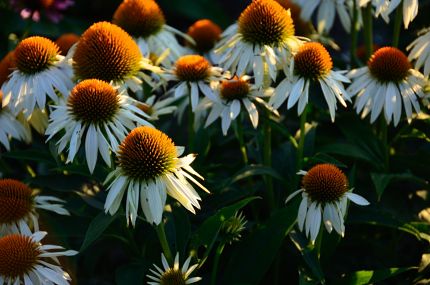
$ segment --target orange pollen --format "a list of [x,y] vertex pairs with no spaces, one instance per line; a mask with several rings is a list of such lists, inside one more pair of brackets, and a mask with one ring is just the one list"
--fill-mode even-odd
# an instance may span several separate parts
[[175,72],[178,78],[182,81],[197,81],[206,79],[210,73],[210,69],[211,65],[204,57],[197,55],[187,55],[179,58],[176,63],[176,68]]
[[22,219],[28,216],[34,209],[34,204],[32,194],[32,190],[26,185],[19,181],[12,179],[0,179],[0,224],[11,224],[17,222]]
[[[191,25],[186,33],[193,38],[196,43],[195,49],[200,52],[206,52],[212,49],[217,41],[219,40],[222,32],[221,28],[210,20],[206,19],[196,21],[193,25]],[[186,43],[190,46],[192,44]]]
[[382,82],[398,82],[403,80],[407,77],[409,69],[411,69],[411,65],[408,59],[404,53],[398,49],[393,47],[384,47],[379,49],[372,55],[367,64],[371,74],[378,80]]
[[81,82],[74,87],[68,99],[68,106],[75,119],[87,123],[94,123],[94,124],[107,122],[112,120],[119,108],[119,99],[117,90],[115,89],[108,83],[97,79],[89,79]]
[[3,92],[4,91],[0,90],[0,114],[3,109],[2,104],[3,95]]
[[0,86],[6,81],[7,81],[9,76],[13,71],[14,68],[16,68],[16,65],[14,61],[14,51],[10,51],[0,62]]
[[310,169],[307,173],[302,180],[302,184],[305,191],[308,195],[312,201],[314,201],[322,203],[338,201],[344,194],[347,190],[348,185],[348,181],[346,177],[342,171],[334,165],[330,164],[318,164]]
[[38,257],[41,253],[38,244],[32,241],[30,237],[17,234],[12,235],[8,235],[0,238],[0,276],[7,277],[11,278],[11,279],[22,276],[27,273],[29,273],[32,269],[37,263],[39,258]]
[[106,22],[99,22],[94,24],[84,32],[77,45],[75,53],[73,57],[74,63],[74,69],[76,74],[79,79],[87,79],[96,78],[107,82],[114,81],[121,81],[135,75],[140,69],[142,56],[138,47],[129,34],[119,27],[113,24]]
[[241,99],[245,97],[249,94],[249,90],[250,90],[248,82],[239,78],[235,77],[234,79],[227,81],[222,81],[220,89],[220,93],[221,97],[227,100]]
[[79,41],[80,37],[77,35],[73,33],[68,33],[61,35],[55,42],[59,47],[62,56],[63,55],[66,56],[69,50],[73,45]]
[[20,42],[16,48],[14,53],[14,57],[15,63],[17,67],[22,73],[29,74],[35,74],[47,69],[54,64],[57,60],[57,56],[59,53],[59,47],[55,43],[48,39],[43,37],[35,36],[27,38]]
[[273,0],[254,0],[241,14],[238,20],[239,32],[242,36],[244,41],[254,44],[274,46],[278,45],[285,41],[289,37],[294,36],[295,31],[293,22],[290,11],[283,8],[280,4]]
[[165,23],[165,19],[163,13],[157,3],[153,0],[124,0],[117,9],[114,14],[112,22],[121,27],[134,37],[142,37],[144,38],[158,33],[162,28]]
[[310,79],[316,80],[328,74],[332,69],[333,65],[332,60],[330,55],[323,45],[319,43],[314,42],[310,42],[302,45],[297,53],[294,57],[294,67],[296,74],[302,77]]
[[134,179],[142,181],[152,180],[175,169],[177,154],[176,148],[172,140],[165,134],[157,129],[146,126],[142,126],[132,130],[119,146],[118,157],[119,164],[125,175]]

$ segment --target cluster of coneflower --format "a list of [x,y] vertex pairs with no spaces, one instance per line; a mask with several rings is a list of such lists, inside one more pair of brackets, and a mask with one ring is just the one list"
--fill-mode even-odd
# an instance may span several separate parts
[[[154,0],[125,0],[115,12],[111,22],[95,22],[79,37],[70,36],[57,43],[38,35],[25,38],[1,61],[0,70],[8,75],[1,78],[0,141],[4,149],[11,150],[11,139],[31,143],[33,129],[55,143],[64,163],[75,162],[82,155],[91,174],[102,163],[111,170],[104,183],[108,192],[104,207],[106,213],[113,215],[125,204],[126,223],[135,226],[141,209],[145,220],[158,228],[163,226],[163,214],[168,194],[191,212],[200,208],[200,196],[194,187],[210,192],[202,183],[203,177],[191,167],[195,154],[183,155],[185,148],[176,145],[168,135],[157,129],[157,120],[161,115],[181,117],[188,113],[189,135],[193,135],[197,128],[207,127],[220,118],[222,134],[227,134],[233,122],[241,125],[242,113],[248,116],[253,127],[259,128],[259,116],[279,116],[283,106],[289,109],[297,105],[297,111],[304,121],[311,101],[310,90],[315,90],[325,99],[327,112],[334,123],[338,102],[346,108],[355,96],[354,108],[364,118],[369,114],[372,123],[379,119],[397,126],[402,118],[402,108],[409,123],[420,110],[430,71],[430,55],[429,32],[411,43],[409,59],[401,50],[389,46],[378,49],[370,57],[366,66],[351,70],[336,70],[329,52],[322,43],[295,34],[295,10],[288,1],[254,0],[241,14],[237,22],[223,31],[209,20],[199,20],[183,33],[167,25],[164,15]],[[43,261],[48,257],[76,254],[72,251],[53,253],[49,251],[60,247],[40,245],[44,233],[39,231],[37,209],[51,210],[60,214],[68,214],[58,198],[38,195],[22,182],[4,178],[0,183],[0,284],[68,284],[69,277],[60,267]],[[286,200],[301,192],[303,197],[298,214],[298,227],[315,243],[322,222],[329,233],[334,230],[343,236],[345,232],[344,220],[348,200],[360,205],[368,205],[367,199],[351,192],[345,174],[333,164],[319,164],[307,171],[297,168],[298,174],[303,176],[302,187]],[[349,1],[296,1],[302,9],[302,20],[308,20],[319,4],[317,32],[328,32],[332,26],[335,9],[346,29],[351,31]],[[196,266],[189,267],[191,256],[180,269],[178,256],[174,259],[164,243],[163,269],[151,270],[149,284],[190,284],[201,279],[188,277]],[[354,6],[374,5],[375,16],[381,15],[386,21],[395,7],[388,1],[357,1]],[[405,28],[413,20],[418,4],[413,1],[402,1],[411,4],[404,9]],[[245,224],[240,216],[236,222],[232,240],[237,239]],[[247,163],[246,148],[243,159]],[[416,59],[415,68],[410,63]],[[2,261],[7,255],[9,262]],[[424,75],[419,71],[424,66]]]

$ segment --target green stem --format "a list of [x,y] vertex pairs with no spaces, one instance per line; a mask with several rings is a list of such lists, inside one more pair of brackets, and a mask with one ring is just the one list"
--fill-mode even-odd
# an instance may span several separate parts
[[235,121],[236,125],[236,135],[239,143],[240,149],[245,166],[248,165],[248,159],[245,142],[244,139],[244,133],[242,123],[243,123],[242,116],[240,116],[240,120],[237,120]]
[[224,248],[225,244],[226,243],[220,243],[217,248],[216,251],[214,259],[213,268],[211,276],[211,285],[215,285],[216,283],[217,272],[218,270],[220,258]]
[[305,135],[306,137],[305,131],[306,133],[305,126],[307,119],[307,117],[309,106],[306,106],[302,113],[300,117],[300,137],[297,152],[296,170],[298,171],[302,170],[303,165],[304,153]]
[[363,24],[364,37],[366,49],[366,59],[370,58],[373,52],[373,28],[372,7],[370,1],[369,4],[363,10]]
[[[266,117],[264,123],[264,128],[263,132],[264,138],[263,160],[263,164],[268,167],[272,167],[272,129],[270,123],[270,114],[268,110],[266,113]],[[267,196],[269,205],[269,209],[273,209],[276,207],[274,193],[273,184],[273,180],[271,176],[270,175],[266,175],[265,177],[267,190]]]
[[194,132],[194,113],[192,109],[191,102],[191,96],[190,98],[190,103],[188,107],[188,138],[189,146],[190,150],[193,150],[194,140],[195,133]]
[[156,226],[156,230],[162,249],[167,260],[170,264],[173,264],[173,258],[167,239],[164,227],[164,223],[162,221],[160,224]]
[[402,20],[402,8],[403,6],[401,2],[396,9],[395,20],[394,19],[393,37],[392,46],[394,47],[398,47],[400,35]]
[[323,236],[324,229],[322,228],[325,226],[321,225],[318,235],[315,241],[314,249],[316,252],[318,260],[322,259],[321,258],[321,248]]
[[384,116],[381,116],[380,121],[380,135],[381,141],[385,151],[384,152],[384,167],[386,172],[390,171],[389,170],[389,157],[390,145],[388,142],[388,127],[386,122]]
[[353,66],[358,64],[357,53],[358,32],[358,11],[356,1],[353,1],[353,13],[351,21],[351,40],[350,57],[351,65]]

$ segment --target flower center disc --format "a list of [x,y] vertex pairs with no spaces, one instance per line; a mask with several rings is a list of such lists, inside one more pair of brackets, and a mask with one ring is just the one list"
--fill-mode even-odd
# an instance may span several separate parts
[[405,54],[396,48],[392,47],[384,47],[377,50],[371,57],[368,62],[368,67],[372,75],[377,79],[382,82],[397,82],[401,81],[406,78],[411,65],[408,59]]
[[14,51],[10,51],[0,62],[0,86],[9,79],[7,78],[16,66],[15,62],[14,61]]
[[121,28],[113,24],[106,22],[100,22],[94,24],[85,31],[78,43],[73,57],[75,73],[81,79],[87,79],[94,78],[106,81],[106,82],[123,80],[136,74],[139,70],[142,57],[138,47],[131,37]]
[[285,10],[280,4],[272,0],[254,0],[241,14],[238,21],[239,31],[242,35],[244,41],[254,44],[267,45],[271,46],[280,44],[287,38],[294,35],[294,24],[289,10]]
[[59,47],[62,55],[66,56],[69,50],[73,45],[79,41],[80,37],[77,35],[73,33],[68,33],[61,35],[55,42]]
[[182,81],[197,81],[206,79],[209,75],[211,65],[209,63],[204,57],[197,55],[187,55],[179,58],[176,63],[176,70],[175,72],[178,78]]
[[81,82],[74,87],[68,99],[68,106],[76,120],[85,122],[86,123],[101,123],[111,121],[119,108],[119,100],[118,93],[109,83],[96,79],[89,79]]
[[31,212],[33,208],[33,204],[32,191],[28,186],[24,184],[19,181],[11,179],[0,179],[0,224],[10,224],[18,221],[26,217]]
[[330,164],[319,164],[310,169],[307,174],[303,177],[302,181],[303,187],[306,193],[308,194],[312,201],[323,203],[328,202],[333,202],[339,200],[344,194],[347,190],[348,184],[347,178],[341,170],[335,166]]
[[125,0],[120,5],[115,12],[113,18],[113,23],[121,27],[134,37],[142,37],[144,38],[158,33],[162,28],[165,23],[165,18],[158,4],[153,0]]
[[120,145],[118,155],[119,164],[126,175],[136,180],[147,181],[158,177],[171,171],[175,166],[175,159],[177,156],[176,148],[172,140],[162,132],[150,127],[144,126],[133,129]]
[[294,57],[294,67],[296,74],[302,77],[310,79],[316,80],[329,73],[333,66],[332,60],[330,55],[323,45],[319,43],[312,42],[310,43],[306,43],[300,47],[298,52]]
[[160,279],[161,282],[159,283],[162,285],[184,285],[186,284],[184,276],[180,270],[178,270],[170,268],[165,272],[162,275]]
[[37,263],[38,257],[40,253],[38,249],[38,245],[29,238],[29,237],[16,234],[14,235],[10,235],[0,238],[0,276],[3,276],[13,278],[17,277],[22,276],[30,271]]
[[197,21],[188,29],[187,34],[193,38],[196,42],[195,49],[200,52],[206,52],[212,49],[217,41],[219,40],[222,32],[220,27],[211,21],[207,19],[203,19]]
[[43,37],[35,36],[24,39],[24,40],[19,43],[14,52],[14,57],[16,66],[22,73],[27,74],[35,74],[47,69],[51,66],[57,61],[56,57],[59,53],[59,47],[55,43],[48,39]]
[[245,97],[249,94],[249,85],[247,81],[241,79],[235,78],[235,79],[227,81],[222,81],[221,85],[220,90],[221,97],[227,100],[241,99]]

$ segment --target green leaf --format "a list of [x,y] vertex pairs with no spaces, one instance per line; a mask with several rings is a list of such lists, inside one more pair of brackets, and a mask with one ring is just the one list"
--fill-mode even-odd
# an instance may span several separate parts
[[331,153],[353,158],[364,161],[369,163],[373,163],[372,159],[369,156],[366,152],[359,147],[355,145],[347,143],[333,143],[335,144],[330,144],[322,147],[319,151],[326,153]]
[[85,235],[85,238],[82,245],[80,250],[79,251],[81,252],[88,248],[92,243],[98,239],[109,226],[117,217],[118,213],[113,216],[106,214],[102,212],[94,218],[90,224]]
[[29,183],[36,186],[49,189],[54,191],[65,192],[80,191],[83,185],[87,180],[86,178],[78,175],[63,175],[59,176],[58,174],[51,174],[49,175],[43,175],[34,177],[29,180]]
[[376,191],[378,199],[379,201],[384,191],[388,185],[392,182],[402,180],[410,181],[425,185],[427,183],[425,180],[413,175],[413,174],[409,173],[393,174],[375,173],[371,173],[371,178],[376,190]]
[[234,183],[252,176],[262,175],[260,176],[268,175],[279,180],[283,180],[282,176],[280,176],[278,172],[276,172],[273,168],[261,165],[249,165],[240,170],[239,172],[234,175],[233,176],[230,182],[230,184]]
[[296,247],[302,255],[304,260],[308,266],[311,271],[313,275],[318,281],[323,282],[325,277],[320,264],[317,257],[316,252],[309,244],[308,240],[304,237],[302,233],[298,232],[292,232],[289,236],[292,241]]
[[51,164],[56,165],[56,163],[49,153],[43,150],[36,149],[32,149],[30,150],[26,150],[12,151],[2,154],[2,156],[19,160],[30,161],[43,162]]
[[345,285],[349,284],[354,285],[363,285],[383,281],[400,274],[407,271],[414,269],[414,267],[404,267],[402,268],[389,268],[377,270],[366,270],[353,272],[347,274],[341,278],[334,280],[329,284],[340,284]]
[[258,229],[244,239],[239,243],[235,245],[235,248],[231,255],[231,257],[223,269],[225,281],[219,284],[245,284],[252,285],[260,284],[260,282],[269,269],[278,253],[283,241],[285,237],[292,229],[296,222],[299,200],[296,199],[285,208],[280,209],[273,213],[270,219]]
[[245,206],[250,202],[260,197],[249,197],[238,202],[232,205],[225,207],[221,209],[215,214],[208,218],[199,228],[195,233],[193,238],[191,242],[192,248],[197,249],[203,246],[207,248],[205,255],[203,259],[207,257],[217,238],[220,229],[224,221],[225,221],[234,215],[237,211]]
[[420,232],[419,228],[412,223],[405,222],[401,220],[397,217],[387,212],[382,209],[378,209],[369,207],[361,208],[360,211],[349,216],[347,222],[350,223],[357,223],[388,227],[401,231],[405,232],[414,236],[419,240],[426,240],[430,242],[430,236],[427,235]]
[[136,262],[134,263],[127,264],[122,266],[116,270],[115,275],[116,284],[120,285],[139,284],[143,284],[146,272],[148,271],[148,265],[143,263]]

